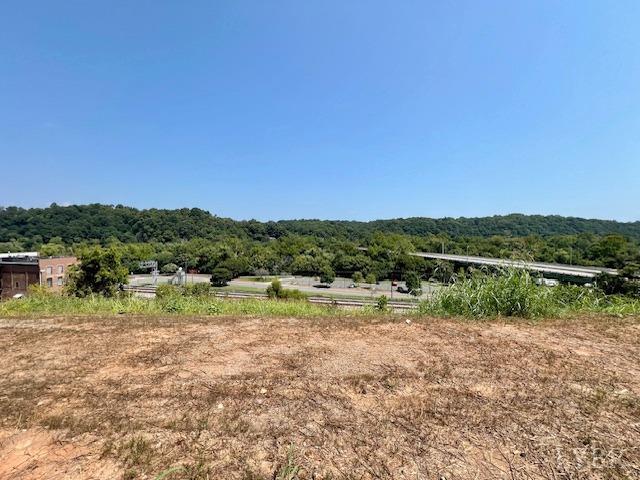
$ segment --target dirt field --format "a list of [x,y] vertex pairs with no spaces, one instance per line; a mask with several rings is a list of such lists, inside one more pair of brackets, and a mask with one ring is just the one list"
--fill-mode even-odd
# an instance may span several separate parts
[[430,320],[425,322],[344,320],[250,319],[175,319],[118,317],[90,319],[0,320],[0,478],[33,479],[143,478],[186,479],[258,479],[287,478],[345,479],[640,478],[640,322],[636,320],[582,320],[547,322],[537,325]]

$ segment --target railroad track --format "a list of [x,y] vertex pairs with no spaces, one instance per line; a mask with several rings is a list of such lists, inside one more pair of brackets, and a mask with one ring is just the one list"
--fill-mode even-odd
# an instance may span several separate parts
[[[306,298],[310,303],[326,305],[331,305],[348,308],[354,308],[377,305],[376,301],[339,298],[332,298],[316,296],[310,296]],[[223,299],[268,299],[267,295],[263,293],[259,293],[216,291],[212,291],[211,295]],[[123,289],[129,292],[141,294],[148,296],[155,296],[156,291],[156,287],[152,286],[135,286],[125,285]],[[399,302],[389,301],[387,305],[389,308],[398,311],[407,311],[417,309],[417,304],[406,302]]]

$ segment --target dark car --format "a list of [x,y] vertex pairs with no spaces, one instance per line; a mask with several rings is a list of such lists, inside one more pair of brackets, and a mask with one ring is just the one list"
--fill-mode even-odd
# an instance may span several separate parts
[[410,290],[407,288],[402,286],[398,286],[397,288],[397,292],[402,293],[410,293]]

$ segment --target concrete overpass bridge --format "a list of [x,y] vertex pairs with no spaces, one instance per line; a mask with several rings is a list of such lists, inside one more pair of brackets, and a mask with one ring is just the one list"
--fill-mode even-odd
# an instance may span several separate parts
[[593,280],[600,274],[605,273],[613,275],[617,275],[618,271],[610,268],[587,266],[581,266],[516,260],[474,256],[439,253],[415,252],[410,255],[431,259],[442,260],[463,264],[509,268],[519,268],[555,277],[572,277],[584,279],[586,281]]

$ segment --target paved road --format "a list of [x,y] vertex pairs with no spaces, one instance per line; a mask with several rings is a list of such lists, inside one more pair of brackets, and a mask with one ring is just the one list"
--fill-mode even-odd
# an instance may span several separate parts
[[[390,283],[377,285],[372,289],[343,287],[353,282],[343,282],[340,278],[332,284],[331,288],[317,288],[312,285],[319,283],[313,281],[309,282],[307,277],[297,277],[294,279],[282,279],[282,285],[286,288],[297,289],[303,292],[319,295],[354,296],[352,297],[375,298],[384,295],[391,297]],[[249,287],[262,289],[266,289],[269,283],[249,281],[241,279],[235,279],[230,282],[230,285],[240,287]],[[394,299],[405,299],[409,300],[415,298],[408,294],[404,294],[397,292],[394,287],[393,296]],[[425,283],[423,289],[423,297],[429,296],[436,287],[429,285]]]
[[[347,288],[353,282],[349,279],[336,279],[330,288],[319,288],[313,287],[319,283],[310,277],[285,277],[280,280],[285,288],[297,289],[303,292],[318,295],[330,295],[369,298],[376,298],[383,295],[391,298],[390,281],[382,282],[370,289],[360,287],[354,288]],[[260,282],[240,278],[230,281],[230,287],[247,288],[265,291],[270,282]],[[131,275],[128,283],[133,286],[151,285],[152,281],[151,275]],[[189,274],[187,279],[188,283],[209,283],[210,275],[204,274]],[[438,287],[424,282],[422,299],[429,297],[433,292]],[[410,295],[397,292],[394,287],[393,299],[415,299]],[[160,275],[157,284],[167,284],[171,276]]]

